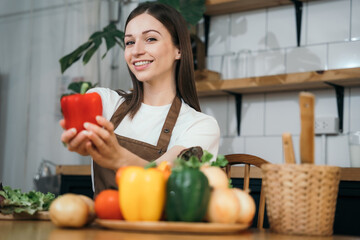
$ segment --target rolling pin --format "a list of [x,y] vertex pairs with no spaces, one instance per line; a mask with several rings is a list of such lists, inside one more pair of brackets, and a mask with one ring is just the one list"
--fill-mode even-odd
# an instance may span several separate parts
[[314,163],[314,142],[315,138],[314,127],[315,129],[314,120],[314,110],[315,98],[312,93],[304,92],[299,93],[300,115],[301,122],[300,143],[300,155],[301,163],[305,163],[312,164]]

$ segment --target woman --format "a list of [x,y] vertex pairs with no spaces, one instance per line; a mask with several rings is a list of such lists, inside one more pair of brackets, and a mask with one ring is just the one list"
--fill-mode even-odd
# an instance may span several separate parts
[[[116,188],[114,173],[117,169],[123,166],[132,165],[144,166],[150,161],[154,160],[158,163],[165,161],[172,163],[182,150],[194,146],[199,146],[216,156],[218,151],[220,130],[215,119],[200,112],[200,108],[195,87],[192,54],[189,35],[186,23],[180,14],[171,7],[158,3],[151,2],[139,5],[129,16],[125,25],[125,57],[133,83],[133,90],[129,93],[102,88],[91,89],[100,94],[103,104],[103,116],[97,116],[96,121],[102,127],[89,123],[83,124],[86,130],[77,134],[75,129],[69,129],[62,134],[61,138],[67,145],[69,150],[77,152],[82,155],[90,155],[93,159],[93,176],[96,196],[103,189]],[[60,125],[64,128],[64,120],[60,120]]]

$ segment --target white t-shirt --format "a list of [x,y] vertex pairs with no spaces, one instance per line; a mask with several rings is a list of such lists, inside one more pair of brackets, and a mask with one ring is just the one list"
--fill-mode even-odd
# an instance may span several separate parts
[[[172,133],[168,148],[169,149],[177,145],[187,148],[195,146],[200,146],[204,150],[208,151],[216,157],[218,153],[220,134],[220,130],[217,121],[212,117],[195,110],[183,101],[182,102],[180,112]],[[165,120],[170,108],[171,104],[162,106],[155,106],[147,105],[142,103],[140,108],[132,120],[127,115],[121,122],[114,132],[119,135],[141,141],[156,146]],[[96,92],[101,96],[103,108],[103,116],[109,121],[113,114],[124,100],[117,92],[107,88],[95,88],[88,91],[89,92]]]

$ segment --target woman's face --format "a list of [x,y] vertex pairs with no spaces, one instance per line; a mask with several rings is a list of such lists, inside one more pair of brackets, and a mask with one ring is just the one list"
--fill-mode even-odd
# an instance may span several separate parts
[[178,48],[173,45],[172,38],[170,34],[163,24],[155,18],[148,14],[144,13],[132,19],[128,24],[125,30],[125,59],[130,69],[140,82],[154,82],[158,81],[163,82],[166,80],[169,81],[173,80],[174,74],[174,65],[176,60],[180,58],[180,53]]

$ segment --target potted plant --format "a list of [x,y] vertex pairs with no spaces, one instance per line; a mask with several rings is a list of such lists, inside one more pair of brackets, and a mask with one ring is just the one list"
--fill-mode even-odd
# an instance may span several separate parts
[[[81,59],[84,65],[88,63],[91,58],[94,54],[99,48],[104,40],[106,45],[106,51],[101,58],[104,58],[109,50],[118,45],[124,50],[124,32],[118,29],[115,23],[111,22],[101,31],[98,31],[92,34],[86,42],[81,45],[73,51],[60,59],[61,71],[63,73],[74,63]],[[195,26],[203,16],[205,9],[205,0],[156,0],[158,2],[172,6],[180,12],[188,24],[189,28],[194,28]],[[191,33],[191,38],[194,46],[200,46],[200,47],[197,47],[197,51],[204,51],[203,53],[196,53],[193,55],[197,57],[199,56],[205,58],[205,47],[201,47],[202,41],[201,41],[195,33]],[[203,64],[199,68],[204,68]],[[204,59],[200,60],[200,61],[204,62]]]

